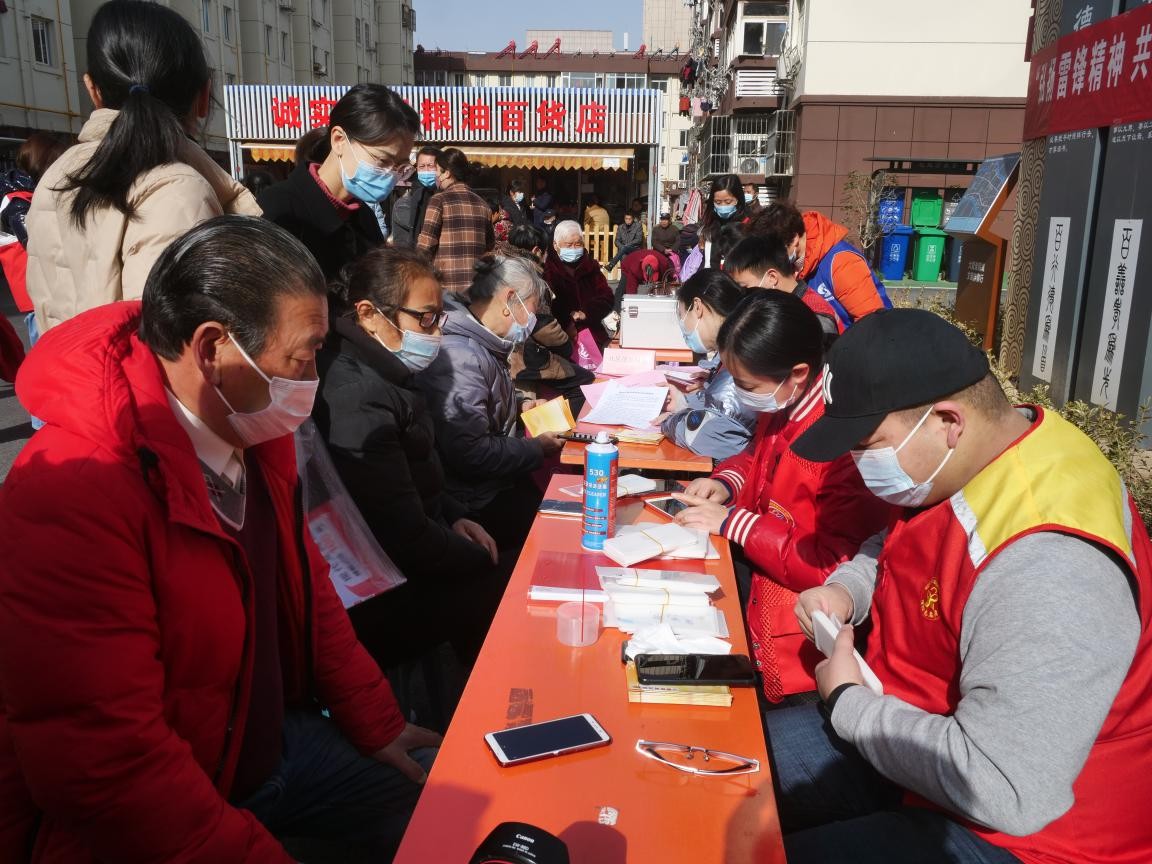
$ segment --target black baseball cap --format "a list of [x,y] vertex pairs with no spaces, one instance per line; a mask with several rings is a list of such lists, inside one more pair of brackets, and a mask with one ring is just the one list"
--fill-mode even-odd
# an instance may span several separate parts
[[969,341],[962,331],[936,314],[922,309],[885,309],[868,314],[850,327],[829,349],[824,370],[824,415],[793,443],[793,449],[800,457],[817,462],[832,461],[855,447],[862,440],[872,435],[889,413],[930,403],[969,387],[984,378],[991,371],[986,355]]

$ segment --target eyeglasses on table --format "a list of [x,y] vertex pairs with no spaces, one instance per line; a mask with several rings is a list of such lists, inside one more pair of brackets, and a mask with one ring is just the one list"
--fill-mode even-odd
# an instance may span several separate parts
[[[759,772],[760,764],[758,760],[722,751],[697,746],[666,742],[658,742],[641,739],[636,742],[636,750],[642,755],[682,772],[708,776],[732,776]],[[702,757],[701,762],[711,767],[700,767],[695,761],[697,756]]]

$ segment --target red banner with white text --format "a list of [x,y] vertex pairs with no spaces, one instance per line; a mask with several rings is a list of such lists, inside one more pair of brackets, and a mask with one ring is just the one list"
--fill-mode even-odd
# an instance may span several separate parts
[[1152,120],[1152,5],[1146,5],[1062,37],[1057,43],[1033,55],[1023,138],[1028,140],[1064,132]]

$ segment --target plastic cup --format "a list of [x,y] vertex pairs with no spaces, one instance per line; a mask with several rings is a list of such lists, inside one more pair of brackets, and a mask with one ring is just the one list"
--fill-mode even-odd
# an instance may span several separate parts
[[560,605],[557,610],[557,638],[563,644],[574,647],[584,647],[596,642],[600,633],[601,626],[599,606],[591,603],[569,602]]

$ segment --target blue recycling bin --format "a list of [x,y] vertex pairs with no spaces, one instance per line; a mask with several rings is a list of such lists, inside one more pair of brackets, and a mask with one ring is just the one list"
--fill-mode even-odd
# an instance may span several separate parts
[[881,274],[886,281],[898,281],[905,278],[910,247],[914,229],[905,225],[897,225],[887,234],[883,237],[882,254],[880,265]]

